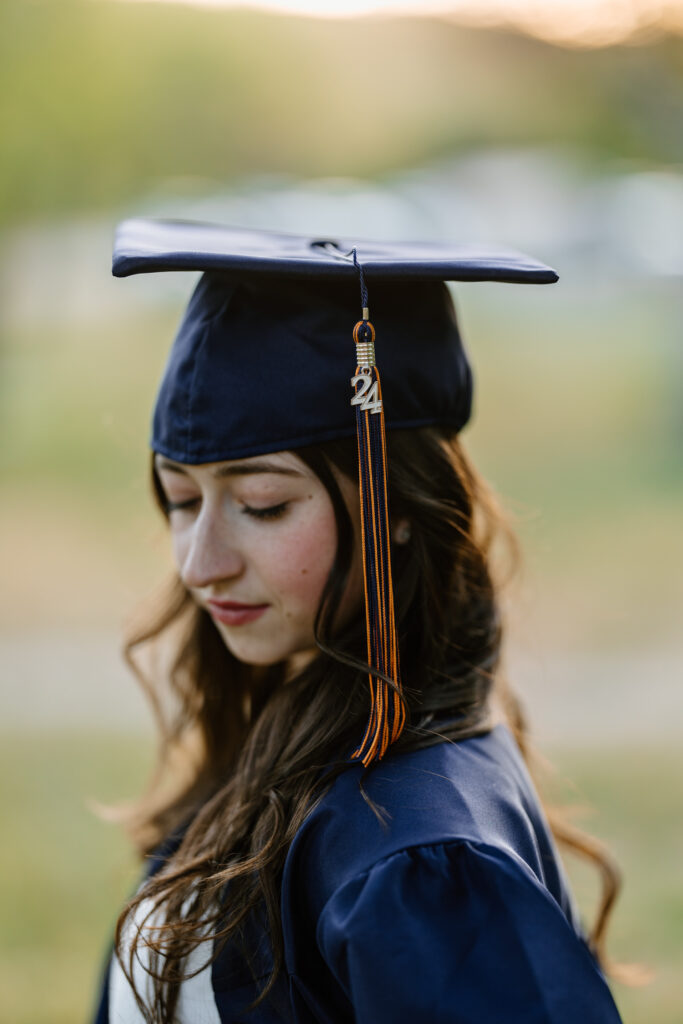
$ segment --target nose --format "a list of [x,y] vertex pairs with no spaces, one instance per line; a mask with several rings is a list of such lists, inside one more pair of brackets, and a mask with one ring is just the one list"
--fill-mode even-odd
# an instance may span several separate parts
[[205,588],[217,583],[240,576],[245,570],[245,560],[237,545],[229,525],[218,509],[213,509],[205,502],[188,535],[185,536],[181,551],[176,552],[181,579],[187,588],[194,589]]

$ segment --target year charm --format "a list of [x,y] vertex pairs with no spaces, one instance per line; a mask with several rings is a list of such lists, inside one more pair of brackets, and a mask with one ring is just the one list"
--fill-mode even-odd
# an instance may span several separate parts
[[360,374],[355,376],[351,380],[351,386],[355,388],[358,383],[362,381],[362,385],[359,390],[355,392],[350,404],[360,406],[362,410],[372,413],[380,413],[382,406],[382,402],[379,397],[377,380],[373,381],[371,376],[367,374]]

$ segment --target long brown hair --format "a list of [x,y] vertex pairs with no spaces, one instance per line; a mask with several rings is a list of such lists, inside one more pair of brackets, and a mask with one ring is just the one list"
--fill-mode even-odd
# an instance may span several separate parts
[[[337,630],[334,619],[347,579],[354,543],[353,525],[336,480],[335,470],[354,480],[357,472],[356,440],[348,439],[296,450],[298,455],[319,477],[333,501],[338,531],[338,552],[321,600],[316,623],[317,657],[286,684],[283,664],[257,668],[241,663],[229,652],[206,612],[197,606],[178,578],[128,639],[125,654],[153,703],[162,737],[157,768],[145,795],[128,815],[127,826],[140,851],[148,854],[168,835],[185,828],[180,846],[162,870],[149,879],[123,910],[116,927],[116,948],[131,985],[138,942],[149,947],[154,1002],[149,1006],[136,990],[137,1002],[147,1022],[173,1024],[185,958],[211,935],[216,941],[214,957],[228,940],[243,945],[243,929],[254,912],[264,913],[273,952],[273,970],[253,1006],[266,997],[284,963],[278,888],[287,850],[302,821],[341,771],[363,732],[368,712],[364,624],[360,616]],[[392,750],[411,750],[447,739],[456,741],[489,731],[497,713],[506,720],[533,774],[534,766],[523,710],[501,672],[501,570],[493,570],[505,555],[508,577],[519,559],[514,533],[495,496],[471,464],[458,438],[439,427],[389,432],[389,497],[392,516],[412,523],[411,541],[393,547],[393,578],[408,724]],[[552,830],[560,843],[592,861],[601,873],[601,903],[588,941],[605,968],[605,929],[620,882],[616,867],[603,847],[546,807]],[[143,922],[163,920],[144,935],[132,926],[132,943],[126,956],[122,937],[137,911]],[[143,671],[139,654],[155,650],[158,660]],[[164,491],[153,471],[154,490],[160,508],[165,511]],[[229,883],[229,910],[220,897]]]

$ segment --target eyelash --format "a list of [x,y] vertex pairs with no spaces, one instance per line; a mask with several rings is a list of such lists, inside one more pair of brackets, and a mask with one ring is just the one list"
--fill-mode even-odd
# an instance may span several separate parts
[[258,519],[277,519],[283,515],[287,508],[289,502],[282,502],[282,503],[259,509],[244,505],[242,509],[243,513]]
[[[264,508],[255,508],[245,504],[240,510],[245,514],[257,519],[276,519],[282,516],[288,507],[289,502],[283,502],[278,504]],[[166,511],[169,515],[172,512],[180,510],[188,510],[197,504],[200,499],[195,498],[180,502],[166,501]]]

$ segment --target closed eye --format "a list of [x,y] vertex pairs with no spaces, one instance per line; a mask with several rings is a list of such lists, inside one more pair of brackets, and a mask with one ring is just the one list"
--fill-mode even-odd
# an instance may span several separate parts
[[165,505],[165,509],[168,514],[175,511],[182,510],[188,510],[196,506],[200,502],[200,498],[193,498],[178,502],[173,502],[167,499]]
[[[261,508],[250,506],[245,504],[240,510],[245,514],[258,519],[275,519],[281,517],[285,512],[289,503],[285,501],[274,505]],[[191,510],[199,505],[202,499],[198,497],[194,497],[186,500],[174,502],[167,499],[165,506],[167,514],[177,511]]]
[[275,519],[281,517],[285,512],[288,506],[289,502],[283,502],[278,504],[262,508],[256,508],[248,505],[244,505],[241,511],[245,514],[260,519]]

